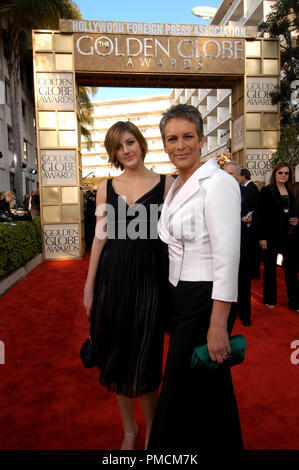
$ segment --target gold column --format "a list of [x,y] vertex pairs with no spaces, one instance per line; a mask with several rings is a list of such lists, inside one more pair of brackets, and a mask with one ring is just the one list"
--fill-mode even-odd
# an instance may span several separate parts
[[33,47],[36,119],[36,132],[37,138],[42,227],[44,238],[43,255],[45,259],[70,259],[82,257],[84,253],[83,205],[82,192],[80,186],[82,167],[81,161],[80,142],[79,104],[75,77],[73,35],[56,31],[40,31],[33,31]]
[[239,162],[242,165],[244,165],[244,148],[245,144],[244,137],[244,101],[245,103],[244,94],[244,77],[241,77],[235,84],[232,88],[232,137],[231,141],[232,149],[232,159]]
[[265,182],[271,170],[271,166],[269,160],[273,152],[276,151],[279,138],[279,109],[278,105],[272,105],[270,93],[278,86],[280,75],[280,46],[279,39],[260,38],[246,41],[246,64],[244,89],[246,98],[244,102],[244,157],[242,164],[248,168],[251,173],[252,180],[257,180]]

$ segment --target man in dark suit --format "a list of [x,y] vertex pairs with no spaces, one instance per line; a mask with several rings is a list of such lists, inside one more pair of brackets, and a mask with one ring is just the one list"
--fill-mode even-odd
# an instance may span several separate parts
[[[251,279],[260,278],[260,250],[257,229],[257,212],[259,201],[259,191],[256,185],[251,180],[251,175],[249,170],[243,167],[240,172],[241,195],[242,197],[242,217],[246,216],[250,212],[252,212],[252,219],[249,227],[247,227],[251,229],[246,231],[249,239],[248,241],[250,245],[248,248],[251,253],[250,265]],[[242,190],[246,187],[246,191]],[[243,228],[243,222],[242,225]]]
[[[223,169],[231,174],[240,184],[241,198],[241,240],[240,259],[238,285],[238,299],[236,307],[241,321],[244,326],[251,326],[251,296],[252,260],[255,253],[254,245],[255,235],[255,214],[257,209],[258,203],[259,192],[255,184],[250,181],[251,177],[249,170],[245,169],[240,169],[238,162],[227,162]],[[244,186],[241,182],[245,182]]]
[[254,211],[256,211],[258,203],[259,197],[259,191],[257,187],[251,180],[251,175],[249,170],[245,168],[241,168],[239,181],[242,187],[246,188],[246,192],[244,194],[244,202],[242,199],[242,204],[248,208],[249,212]]

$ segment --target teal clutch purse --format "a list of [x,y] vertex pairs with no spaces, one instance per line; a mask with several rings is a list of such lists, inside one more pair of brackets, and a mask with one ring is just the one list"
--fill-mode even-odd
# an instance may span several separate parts
[[242,363],[245,357],[245,352],[247,344],[245,339],[243,335],[235,335],[230,338],[231,353],[228,356],[222,363],[214,362],[210,357],[207,346],[206,344],[194,348],[191,360],[191,367],[197,367],[203,368],[216,369],[222,367],[230,367],[237,364]]

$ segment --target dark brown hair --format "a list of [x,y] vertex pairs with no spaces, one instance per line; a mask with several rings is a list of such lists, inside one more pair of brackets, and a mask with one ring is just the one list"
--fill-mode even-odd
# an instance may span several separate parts
[[132,122],[128,121],[118,121],[110,127],[105,137],[104,144],[109,157],[109,161],[115,168],[119,168],[124,169],[123,165],[119,163],[116,157],[116,153],[120,142],[121,137],[126,131],[131,133],[135,137],[139,144],[141,149],[141,154],[143,161],[148,151],[147,142],[137,126],[135,126]]
[[291,166],[286,162],[278,162],[273,169],[272,172],[269,184],[269,185],[270,188],[273,192],[276,185],[276,173],[282,168],[287,167],[289,170],[289,175],[288,180],[285,185],[286,185],[291,192],[292,192],[293,172]]

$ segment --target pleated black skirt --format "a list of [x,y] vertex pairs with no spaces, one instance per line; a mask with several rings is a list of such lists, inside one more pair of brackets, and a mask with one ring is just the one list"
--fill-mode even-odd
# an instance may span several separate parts
[[96,350],[100,372],[99,382],[107,387],[108,391],[114,391],[132,398],[157,390],[162,380],[162,364],[164,333],[162,326],[162,308],[163,280],[161,259],[162,251],[159,240],[152,241],[109,240],[105,245],[100,258],[96,281],[97,287],[91,317],[91,334]]

